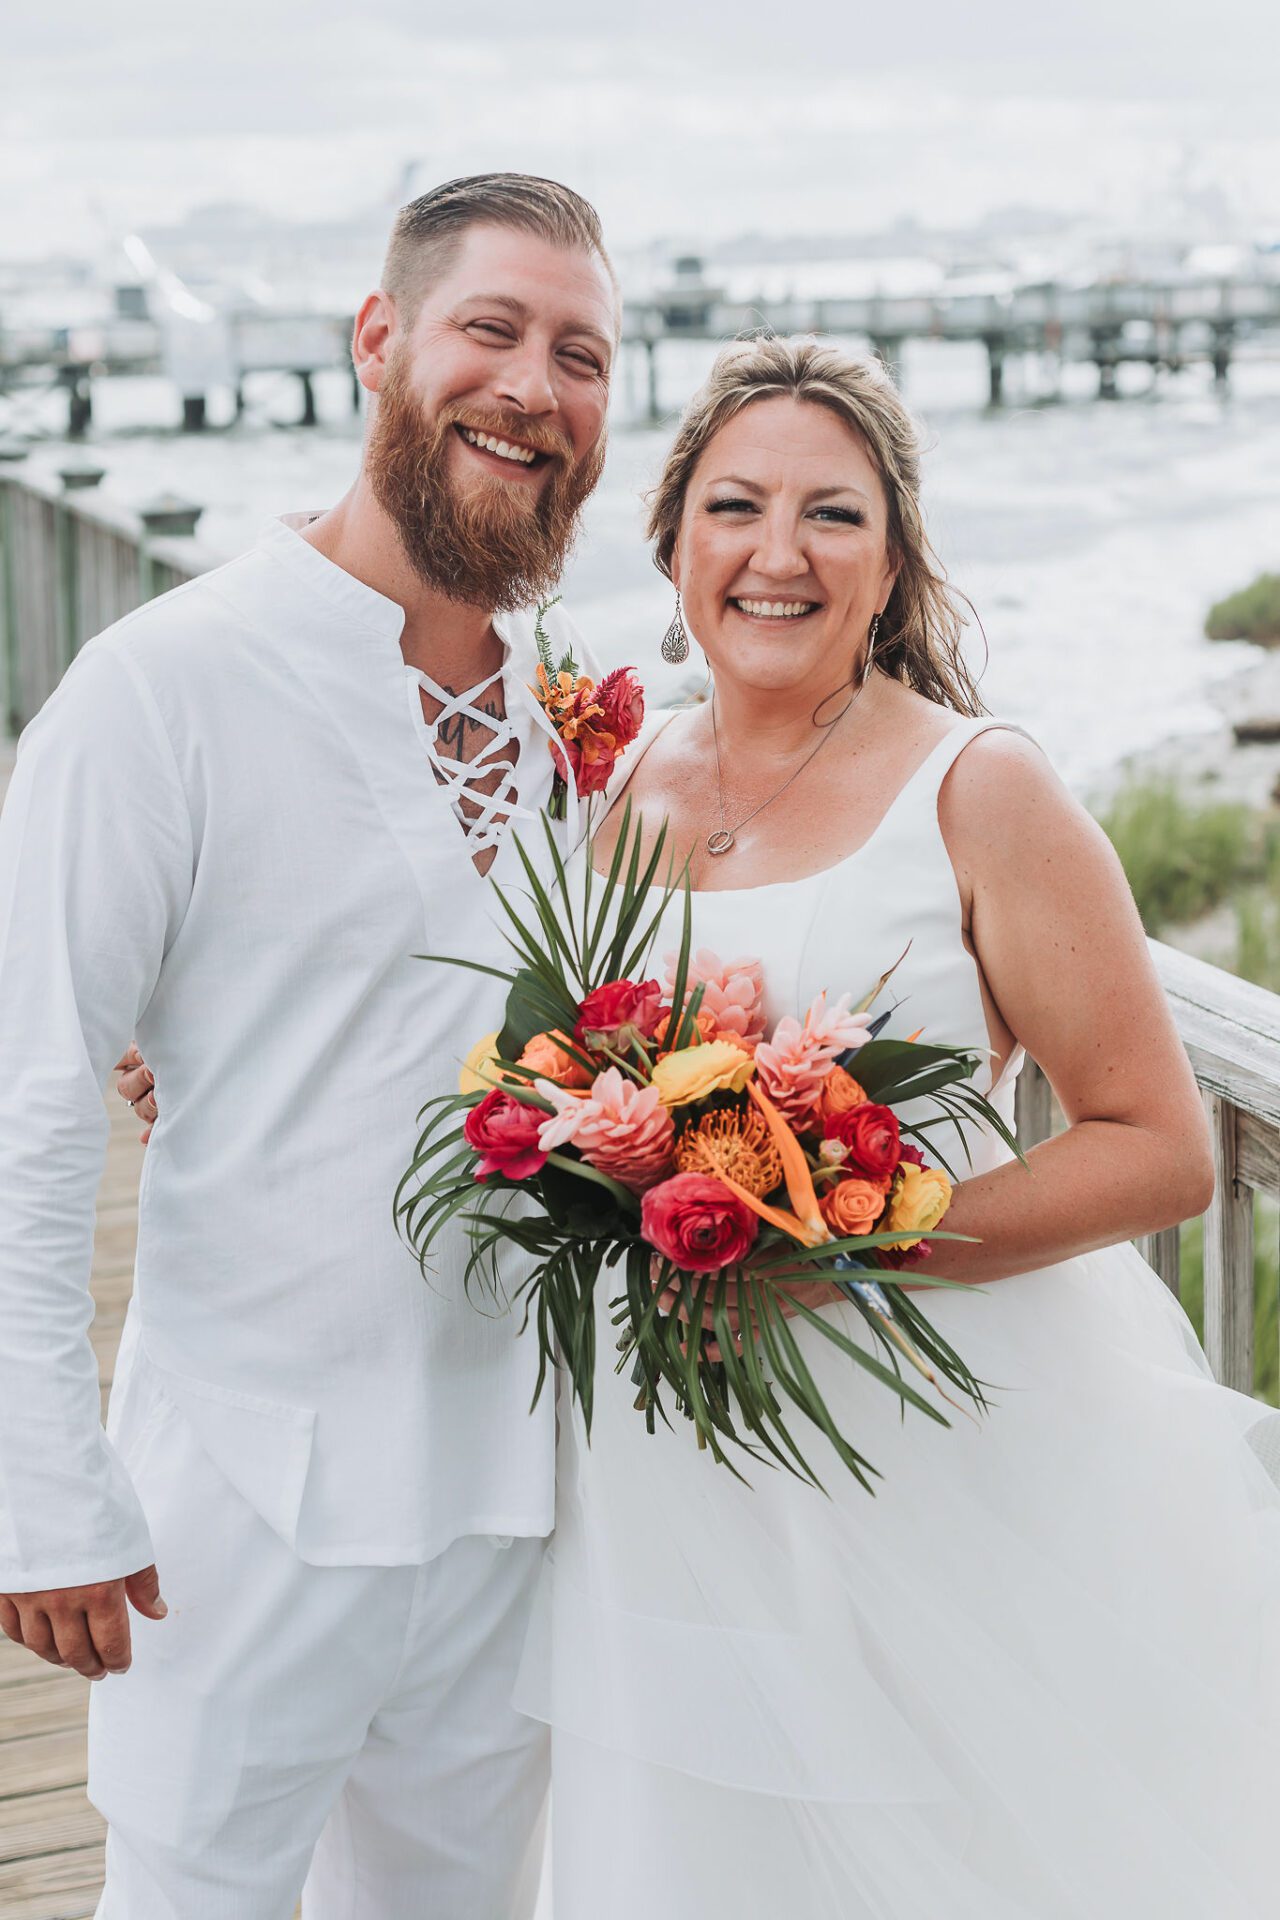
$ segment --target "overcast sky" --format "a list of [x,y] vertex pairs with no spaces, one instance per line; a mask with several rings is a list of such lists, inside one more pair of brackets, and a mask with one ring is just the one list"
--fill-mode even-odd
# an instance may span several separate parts
[[198,203],[245,199],[292,218],[349,213],[390,198],[405,162],[420,161],[419,187],[460,173],[507,166],[564,177],[597,200],[616,246],[671,232],[706,238],[744,231],[868,230],[902,214],[955,223],[1012,200],[1137,216],[1180,165],[1225,189],[1249,224],[1280,227],[1280,134],[1275,133],[1280,37],[1275,0],[1070,0],[1055,11],[1036,0],[928,0],[886,9],[837,0],[741,0],[711,8],[695,0],[549,5],[483,0],[437,8],[420,0],[368,0],[340,16],[316,0],[225,0],[215,9],[136,0],[8,7],[0,52],[0,256],[91,248],[109,234],[177,218]]

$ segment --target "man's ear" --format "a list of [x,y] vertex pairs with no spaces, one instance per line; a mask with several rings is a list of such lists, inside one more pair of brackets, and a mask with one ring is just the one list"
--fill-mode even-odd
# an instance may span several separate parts
[[354,326],[352,344],[352,361],[357,378],[367,392],[376,393],[380,391],[390,353],[397,334],[397,317],[393,297],[379,288],[367,296],[359,309]]

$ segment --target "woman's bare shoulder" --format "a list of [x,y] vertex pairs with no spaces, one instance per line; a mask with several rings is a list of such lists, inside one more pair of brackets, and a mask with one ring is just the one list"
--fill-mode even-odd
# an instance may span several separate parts
[[1083,804],[1068,789],[1044,750],[1028,735],[1011,727],[991,727],[975,736],[959,754],[942,783],[938,801],[939,825],[960,879],[1017,875],[1024,884],[1054,868],[1058,873],[1091,874],[1096,882],[1106,875],[1110,883],[1120,878],[1119,866],[1109,841]]

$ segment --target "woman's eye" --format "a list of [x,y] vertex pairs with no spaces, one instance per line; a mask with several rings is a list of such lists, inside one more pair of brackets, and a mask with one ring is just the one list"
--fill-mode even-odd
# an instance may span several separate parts
[[839,523],[860,526],[865,524],[865,515],[859,510],[828,506],[816,509],[816,517],[829,519]]
[[739,498],[727,498],[708,502],[706,510],[710,513],[721,513],[735,511],[754,511],[754,503],[750,500]]

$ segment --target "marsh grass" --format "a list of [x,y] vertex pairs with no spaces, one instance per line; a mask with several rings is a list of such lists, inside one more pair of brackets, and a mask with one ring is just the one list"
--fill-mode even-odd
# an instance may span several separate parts
[[1205,634],[1211,639],[1241,639],[1263,644],[1280,643],[1280,574],[1264,573],[1247,586],[1210,607],[1205,622]]
[[1159,938],[1169,926],[1198,919],[1250,882],[1266,877],[1268,860],[1267,835],[1259,819],[1244,805],[1220,801],[1200,806],[1182,796],[1171,779],[1130,784],[1119,792],[1099,821],[1118,853],[1148,934]]

